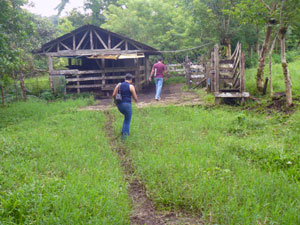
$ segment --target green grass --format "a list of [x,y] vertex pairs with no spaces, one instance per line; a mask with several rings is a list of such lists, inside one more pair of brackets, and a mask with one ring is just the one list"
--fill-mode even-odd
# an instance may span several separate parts
[[[169,106],[164,108],[156,108],[134,109],[131,131],[127,144],[137,174],[145,184],[150,195],[160,209],[182,209],[203,215],[204,222],[215,224],[299,224],[300,218],[300,187],[299,183],[300,177],[299,137],[300,133],[300,114],[299,110],[292,117],[284,117],[279,115],[269,116],[252,112],[242,112],[228,107],[211,109]],[[122,126],[122,116],[118,114],[118,119],[115,124],[117,134]]]
[[126,185],[117,155],[111,151],[104,129],[105,117],[103,113],[95,112],[77,111],[77,107],[87,105],[87,100],[79,99],[75,101],[59,102],[48,104],[41,102],[33,102],[12,104],[8,108],[0,109],[1,116],[0,137],[0,155],[1,159],[0,170],[0,224],[128,224],[130,204]]
[[[292,86],[293,94],[294,95],[300,95],[300,60],[299,58],[295,61],[289,64],[289,69],[293,87]],[[273,64],[272,70],[273,78],[273,88],[274,92],[284,92],[285,90],[284,76],[283,75],[281,64]],[[252,68],[247,70],[246,69],[245,80],[246,85],[246,89],[251,95],[255,95],[257,94],[256,87],[256,76],[257,68]],[[268,64],[266,64],[265,71],[265,77],[269,77],[269,68]],[[268,94],[269,92],[269,87],[268,89]]]

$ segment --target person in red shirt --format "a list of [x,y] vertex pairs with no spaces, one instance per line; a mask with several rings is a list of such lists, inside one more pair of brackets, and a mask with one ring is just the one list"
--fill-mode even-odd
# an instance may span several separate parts
[[158,62],[155,64],[153,66],[149,79],[150,83],[152,80],[152,76],[154,75],[156,87],[156,92],[155,99],[158,101],[162,98],[160,97],[163,84],[164,79],[167,80],[167,69],[166,67],[163,63],[163,59],[161,58],[159,58]]

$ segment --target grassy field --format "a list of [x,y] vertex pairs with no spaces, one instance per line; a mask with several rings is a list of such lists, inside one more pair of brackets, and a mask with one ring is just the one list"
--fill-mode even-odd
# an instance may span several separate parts
[[[300,115],[299,111],[289,118],[278,115],[270,116],[228,108],[216,108],[212,109],[170,106],[162,108],[156,108],[134,109],[131,136],[126,143],[138,175],[146,185],[148,191],[158,207],[162,209],[182,209],[202,214],[205,222],[212,224],[299,224],[300,218],[300,187],[299,183],[300,165],[299,149],[300,139]],[[122,119],[120,114],[115,124],[117,134],[121,128]]]
[[0,156],[1,160],[0,169],[0,224],[127,224],[130,206],[126,183],[116,154],[111,151],[106,135],[103,130],[105,122],[104,114],[97,112],[78,112],[77,107],[86,105],[88,101],[79,99],[75,101],[59,102],[48,104],[41,102],[16,103],[4,109],[0,109]]

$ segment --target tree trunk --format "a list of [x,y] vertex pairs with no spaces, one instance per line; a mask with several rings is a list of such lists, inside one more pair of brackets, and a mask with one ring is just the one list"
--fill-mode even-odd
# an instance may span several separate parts
[[288,108],[293,104],[292,99],[292,85],[289,73],[288,65],[286,59],[286,44],[285,37],[287,29],[286,27],[281,27],[279,32],[280,32],[281,50],[281,59],[283,71],[285,81],[285,85],[286,91],[285,89],[286,97],[286,107]]
[[23,73],[21,71],[20,76],[20,84],[22,91],[22,97],[24,102],[26,102],[26,93],[24,81]]
[[2,104],[3,108],[5,106],[5,102],[4,91],[2,84],[0,87],[1,91]]
[[273,97],[273,86],[272,71],[272,56],[274,48],[276,43],[277,37],[277,35],[276,35],[273,41],[269,54],[269,75],[270,91],[270,97]]
[[259,59],[259,63],[257,72],[257,76],[256,80],[257,84],[257,89],[260,93],[261,92],[263,91],[264,83],[264,72],[265,62],[267,54],[270,41],[270,39],[272,31],[272,26],[269,24],[268,23],[266,35],[265,37],[264,44],[263,44]]

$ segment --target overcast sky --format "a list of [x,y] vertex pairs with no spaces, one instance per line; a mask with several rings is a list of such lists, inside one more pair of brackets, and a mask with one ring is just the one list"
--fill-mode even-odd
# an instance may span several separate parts
[[[25,8],[29,10],[30,12],[44,16],[49,16],[56,15],[58,11],[53,9],[59,4],[61,0],[29,0],[30,3],[31,1],[34,5],[34,7],[30,7],[26,6]],[[64,10],[61,15],[66,15],[66,13],[70,11],[74,8],[83,7],[84,0],[70,0],[68,4],[66,6]]]

